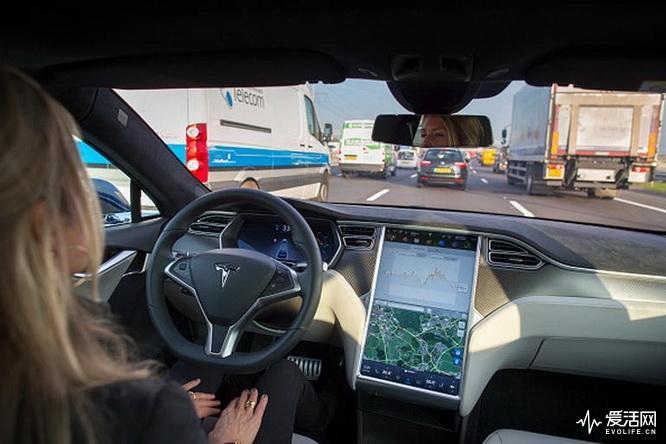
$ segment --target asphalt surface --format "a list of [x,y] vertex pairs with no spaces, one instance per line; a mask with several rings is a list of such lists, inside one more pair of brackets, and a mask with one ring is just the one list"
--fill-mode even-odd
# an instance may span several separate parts
[[471,165],[466,191],[454,187],[438,186],[416,187],[416,170],[399,169],[396,175],[383,180],[377,177],[354,175],[346,179],[337,174],[337,168],[333,168],[328,201],[336,202],[421,208],[436,208],[457,211],[465,211],[512,215],[604,225],[663,231],[666,211],[666,195],[636,187],[626,190],[620,190],[617,199],[590,199],[583,191],[556,191],[553,196],[542,196],[528,195],[524,187],[508,185],[505,175],[491,172],[493,168]]

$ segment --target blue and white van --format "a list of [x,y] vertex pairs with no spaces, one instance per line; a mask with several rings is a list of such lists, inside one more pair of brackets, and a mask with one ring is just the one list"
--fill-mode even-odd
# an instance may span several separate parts
[[[141,115],[193,174],[212,189],[228,188],[236,186],[258,188],[282,196],[326,201],[328,195],[330,172],[329,152],[310,92],[306,85],[284,87],[250,88],[139,90],[117,90],[118,94]],[[95,161],[82,155],[89,164]]]

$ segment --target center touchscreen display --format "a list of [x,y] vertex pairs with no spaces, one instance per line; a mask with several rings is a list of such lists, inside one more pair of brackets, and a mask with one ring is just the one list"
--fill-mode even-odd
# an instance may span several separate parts
[[476,269],[478,236],[470,235],[387,228],[384,237],[372,291],[369,319],[360,361],[359,379],[368,378],[455,396],[459,396],[467,332],[470,325],[470,314]]

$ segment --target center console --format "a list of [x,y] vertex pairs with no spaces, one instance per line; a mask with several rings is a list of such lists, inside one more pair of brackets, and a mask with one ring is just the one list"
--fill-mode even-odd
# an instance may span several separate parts
[[[411,415],[403,406],[413,404],[412,413],[433,406],[439,411],[448,410],[450,415],[434,421],[433,427],[454,428],[464,373],[468,331],[471,325],[480,243],[478,235],[418,228],[390,226],[382,230],[368,307],[366,325],[356,367],[354,384],[359,393],[360,411],[365,411],[369,418],[379,413],[383,417],[390,417],[392,413],[404,419]],[[418,417],[429,416],[422,411]],[[390,427],[390,421],[380,427]]]

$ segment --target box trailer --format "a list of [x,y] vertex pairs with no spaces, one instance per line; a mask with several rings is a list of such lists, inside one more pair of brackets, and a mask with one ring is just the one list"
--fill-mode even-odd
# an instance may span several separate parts
[[527,85],[514,95],[510,138],[506,176],[508,183],[513,185],[524,184],[529,194],[547,195],[556,189],[579,190],[587,192],[589,197],[615,198],[618,189],[628,189],[632,184],[652,181],[657,163],[656,156],[660,136],[663,101],[663,95],[657,93],[598,91],[554,85],[550,87],[535,87]]

